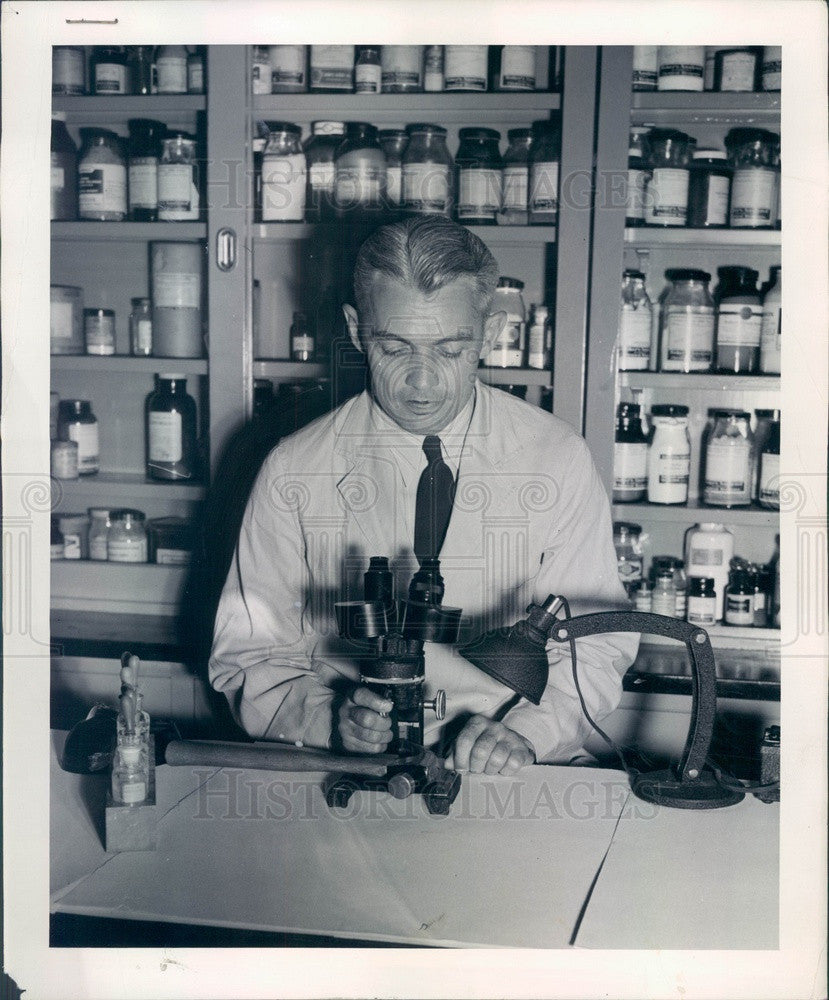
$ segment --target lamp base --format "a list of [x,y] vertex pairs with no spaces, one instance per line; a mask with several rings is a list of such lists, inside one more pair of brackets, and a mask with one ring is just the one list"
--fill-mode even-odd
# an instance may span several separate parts
[[710,771],[703,770],[697,779],[679,780],[672,769],[665,769],[642,774],[632,781],[632,791],[638,797],[646,801],[670,807],[688,809],[712,809],[726,807],[739,803],[745,797],[744,793],[721,786]]

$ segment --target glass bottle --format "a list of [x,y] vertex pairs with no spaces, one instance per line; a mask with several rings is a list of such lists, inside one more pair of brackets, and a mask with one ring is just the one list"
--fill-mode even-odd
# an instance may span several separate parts
[[633,53],[632,90],[636,92],[645,91],[655,91],[657,88],[658,46],[633,46]]
[[752,92],[758,89],[757,84],[762,56],[762,48],[746,46],[745,47],[720,49],[715,55],[714,90],[720,92]]
[[716,362],[717,370],[731,374],[744,374],[756,372],[759,362],[762,320],[760,300],[756,285],[758,272],[750,268],[739,266],[718,268],[719,282],[715,297],[717,305]]
[[726,624],[737,626],[754,626],[754,589],[747,571],[742,569],[732,570],[729,576],[729,580],[725,595],[725,611],[724,616]]
[[776,153],[779,143],[779,135],[765,130],[753,128],[736,128],[729,131],[725,140],[730,164],[733,169],[729,223],[732,228],[773,228],[776,221],[777,193],[780,166],[776,164]]
[[301,126],[286,122],[270,122],[269,126],[269,137],[263,153],[261,177],[262,195],[262,222],[280,221],[300,222],[304,220],[307,174],[306,159],[300,145]]
[[66,113],[52,112],[50,155],[51,159],[50,174],[50,219],[54,221],[72,221],[78,218],[78,151],[66,128]]
[[642,429],[639,404],[622,402],[618,404],[614,448],[614,478],[612,495],[614,503],[635,502],[644,499],[647,487],[647,457],[648,449],[647,438]]
[[771,267],[771,285],[766,292],[763,300],[760,345],[760,370],[765,374],[780,374],[781,368],[782,273],[780,265]]
[[337,150],[342,143],[345,132],[345,123],[337,121],[314,121],[312,125],[312,133],[304,145],[304,151],[306,163],[306,199],[305,212],[306,220],[310,222],[331,222],[335,217],[334,193],[336,172],[335,159]]
[[379,131],[379,142],[386,158],[386,193],[387,211],[393,217],[398,216],[402,203],[402,164],[409,138],[408,134],[405,129],[387,129]]
[[634,610],[638,612],[648,613],[652,613],[652,588],[647,580],[642,579],[639,583],[634,592]]
[[125,95],[129,93],[128,83],[127,60],[125,48],[117,46],[110,47],[94,47],[91,59],[90,72],[91,92],[96,95]]
[[685,226],[687,221],[689,181],[689,168],[692,140],[686,133],[673,129],[654,128],[650,130],[648,139],[650,175],[646,185],[645,208],[645,222],[649,225],[674,226]]
[[364,46],[359,49],[354,71],[355,77],[355,94],[380,94],[382,84],[382,73],[379,49],[375,47]]
[[770,432],[772,423],[780,421],[781,413],[780,409],[755,409],[754,446],[754,452],[752,458],[754,473],[752,496],[754,500],[758,500],[760,467],[760,459]]
[[690,438],[688,432],[688,407],[674,404],[658,404],[651,408],[651,429],[648,448],[648,475],[647,498],[649,502],[668,505],[685,504],[688,498],[690,467]]
[[312,92],[353,93],[355,45],[310,45],[310,88]]
[[424,75],[423,79],[425,92],[442,92],[444,88],[444,47],[440,45],[427,45],[424,52]]
[[182,45],[168,45],[158,47],[156,58],[156,77],[158,94],[185,94],[188,90],[188,78],[187,69],[188,55],[186,47]]
[[79,218],[98,221],[123,221],[127,212],[127,175],[126,164],[120,137],[112,131],[95,128],[80,128],[82,146],[78,168]]
[[183,132],[174,132],[163,139],[163,149],[158,168],[158,220],[163,221],[198,221],[200,211],[195,141],[193,137]]
[[131,85],[131,92],[136,95],[149,95],[155,93],[155,69],[154,56],[155,48],[151,46],[133,46],[129,48],[128,62]]
[[78,461],[78,446],[75,441],[61,440],[52,440],[50,450],[50,475],[56,479],[73,480],[79,478]]
[[762,449],[759,460],[758,501],[761,507],[774,510],[780,510],[780,420],[775,420],[770,422],[769,432]]
[[414,215],[434,213],[448,216],[451,210],[453,161],[446,146],[447,130],[441,126],[419,123],[407,126],[409,140],[402,164],[403,210],[406,215]]
[[673,573],[670,569],[663,569],[657,575],[651,599],[652,613],[670,617],[676,617],[676,590]]
[[64,541],[63,559],[71,560],[88,560],[88,539],[89,519],[86,514],[65,514],[58,517],[58,526]]
[[265,45],[253,45],[251,49],[251,94],[260,96],[271,93],[272,81],[269,47]]
[[551,112],[551,121],[534,122],[532,128],[533,140],[530,158],[528,207],[530,224],[541,225],[556,225],[557,219],[559,172],[561,143],[560,119],[555,112]]
[[705,454],[704,504],[724,507],[747,506],[751,503],[753,440],[749,424],[748,412],[717,411],[715,428],[708,441]]
[[715,307],[707,285],[711,277],[709,273],[692,269],[669,269],[665,275],[672,284],[665,298],[662,313],[661,371],[709,371],[713,361],[714,349]]
[[492,54],[495,56],[492,89],[499,92],[535,91],[535,64],[536,60],[535,45],[504,45],[491,47]]
[[505,322],[489,353],[480,361],[483,366],[505,368],[519,368],[523,366],[525,349],[526,310],[521,292],[525,284],[518,279],[501,276],[498,281],[491,307],[491,313],[505,313]]
[[310,362],[314,360],[314,338],[309,330],[306,314],[301,312],[294,312],[292,324],[290,330],[291,354],[291,361]]
[[761,82],[763,91],[780,91],[781,87],[782,52],[782,46],[764,46],[761,69]]
[[118,742],[112,762],[111,785],[112,800],[121,805],[138,805],[146,801],[149,790],[149,762],[147,748],[139,741],[122,740]]
[[96,474],[99,470],[99,431],[98,422],[88,400],[74,399],[68,399],[60,401],[58,432],[60,439],[78,443],[78,472],[82,475]]
[[713,577],[716,596],[716,620],[721,620],[724,612],[724,596],[728,578],[730,562],[734,549],[734,539],[732,533],[725,528],[723,524],[712,522],[701,522],[687,532],[685,542],[685,560],[688,578],[701,577]]
[[448,92],[466,91],[483,92],[487,91],[488,45],[445,45],[444,50],[444,89]]
[[378,218],[384,203],[386,183],[386,165],[385,156],[378,140],[378,130],[372,124],[357,122],[347,122],[345,140],[338,146],[335,156],[335,203],[337,215],[342,218],[346,217],[355,221]]
[[381,82],[383,93],[413,93],[422,91],[423,45],[382,45],[382,56]]
[[500,132],[494,129],[474,127],[459,129],[460,145],[455,159],[457,200],[456,209],[457,222],[467,225],[494,225],[501,207],[502,193],[502,160],[499,152]]
[[616,552],[619,577],[629,597],[642,579],[643,563],[640,541],[641,525],[628,522],[619,521],[613,523],[613,541]]
[[687,221],[688,228],[725,228],[728,224],[728,207],[732,172],[727,163],[725,151],[713,148],[695,150],[692,155],[689,185]]
[[303,93],[308,91],[308,79],[307,68],[308,54],[306,45],[270,45],[269,50],[270,76],[270,93]]
[[704,81],[705,46],[659,46],[657,57],[657,89],[661,91],[703,91]]
[[85,91],[85,53],[82,46],[52,46],[52,94],[83,95]]
[[146,437],[147,475],[150,479],[165,480],[193,480],[196,476],[197,445],[196,426],[196,403],[186,390],[186,376],[179,374],[160,374],[158,378],[157,388],[148,395],[146,402]]
[[502,210],[497,219],[503,224],[520,225],[528,225],[529,168],[533,137],[532,129],[527,128],[510,129],[507,134],[509,145],[503,159],[502,178]]
[[129,132],[128,189],[129,216],[132,221],[156,221],[158,214],[158,173],[162,147],[162,141],[166,133],[165,123],[148,119],[130,119],[128,123]]
[[649,147],[648,143],[649,127],[633,126],[630,130],[628,157],[626,196],[626,226],[633,227],[645,225],[645,195],[649,178]]
[[131,355],[145,357],[152,355],[152,315],[151,300],[146,297],[131,298],[132,309],[129,320]]
[[205,59],[204,50],[200,45],[192,48],[188,53],[186,66],[187,76],[187,94],[203,94],[205,91],[204,81],[205,75]]
[[50,533],[50,561],[61,560],[64,558],[64,540],[56,519],[53,515],[51,520]]
[[717,599],[714,579],[710,577],[692,577],[689,582],[686,619],[690,623],[698,625],[711,625],[716,623]]
[[534,305],[532,322],[528,329],[527,362],[528,367],[542,370],[549,369],[552,363],[552,330],[548,307],[544,305]]
[[626,269],[623,274],[620,310],[617,361],[619,371],[648,370],[651,345],[652,306],[645,287],[645,276],[641,271]]
[[104,561],[108,560],[107,543],[108,535],[111,524],[111,509],[102,507],[93,507],[89,509],[90,524],[88,538],[90,560]]
[[115,315],[114,310],[101,308],[86,308],[84,312],[84,329],[85,351],[88,355],[106,356],[115,354]]

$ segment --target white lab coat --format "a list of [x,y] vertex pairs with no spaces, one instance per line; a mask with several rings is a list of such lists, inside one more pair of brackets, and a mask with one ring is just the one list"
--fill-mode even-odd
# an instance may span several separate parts
[[[359,678],[358,663],[337,636],[334,602],[362,599],[362,577],[371,556],[389,556],[399,597],[404,597],[417,564],[412,549],[413,530],[403,481],[389,441],[373,431],[370,398],[364,393],[281,442],[266,459],[247,506],[234,559],[218,607],[209,671],[212,685],[225,693],[236,719],[253,737],[330,746],[335,689]],[[478,384],[476,402],[460,463],[454,507],[440,557],[446,587],[443,605],[463,608],[462,644],[489,628],[513,624],[531,601],[541,602],[551,593],[568,598],[573,614],[626,607],[626,596],[618,578],[608,501],[583,439],[561,420],[502,391]],[[539,707],[525,700],[463,659],[455,647],[426,643],[426,697],[443,688],[447,696],[447,718],[440,724],[427,711],[426,742],[438,739],[442,725],[471,712],[498,718],[531,741],[539,760],[569,759],[591,732],[578,703],[567,646],[548,644],[549,682]],[[634,659],[639,637],[615,633],[577,641],[579,678],[588,708],[597,722],[618,704],[622,673]]]

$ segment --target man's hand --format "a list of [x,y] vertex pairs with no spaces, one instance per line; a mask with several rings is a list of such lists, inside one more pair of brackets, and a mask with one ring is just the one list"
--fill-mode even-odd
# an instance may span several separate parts
[[350,752],[361,753],[378,753],[385,750],[392,737],[391,730],[391,720],[388,714],[393,709],[393,703],[389,700],[384,699],[367,687],[358,686],[349,695],[339,709],[338,722],[338,731],[340,740],[344,749]]
[[447,758],[446,768],[477,773],[510,775],[535,761],[535,751],[529,741],[503,724],[476,714],[467,723],[455,742],[452,754]]

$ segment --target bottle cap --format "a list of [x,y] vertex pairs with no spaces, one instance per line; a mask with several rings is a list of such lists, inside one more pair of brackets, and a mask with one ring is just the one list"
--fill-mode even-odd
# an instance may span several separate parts
[[687,416],[689,412],[689,407],[677,404],[656,404],[651,407],[651,416],[680,417]]
[[726,161],[727,155],[724,150],[716,148],[700,148],[693,151],[692,158],[695,160],[709,159]]

